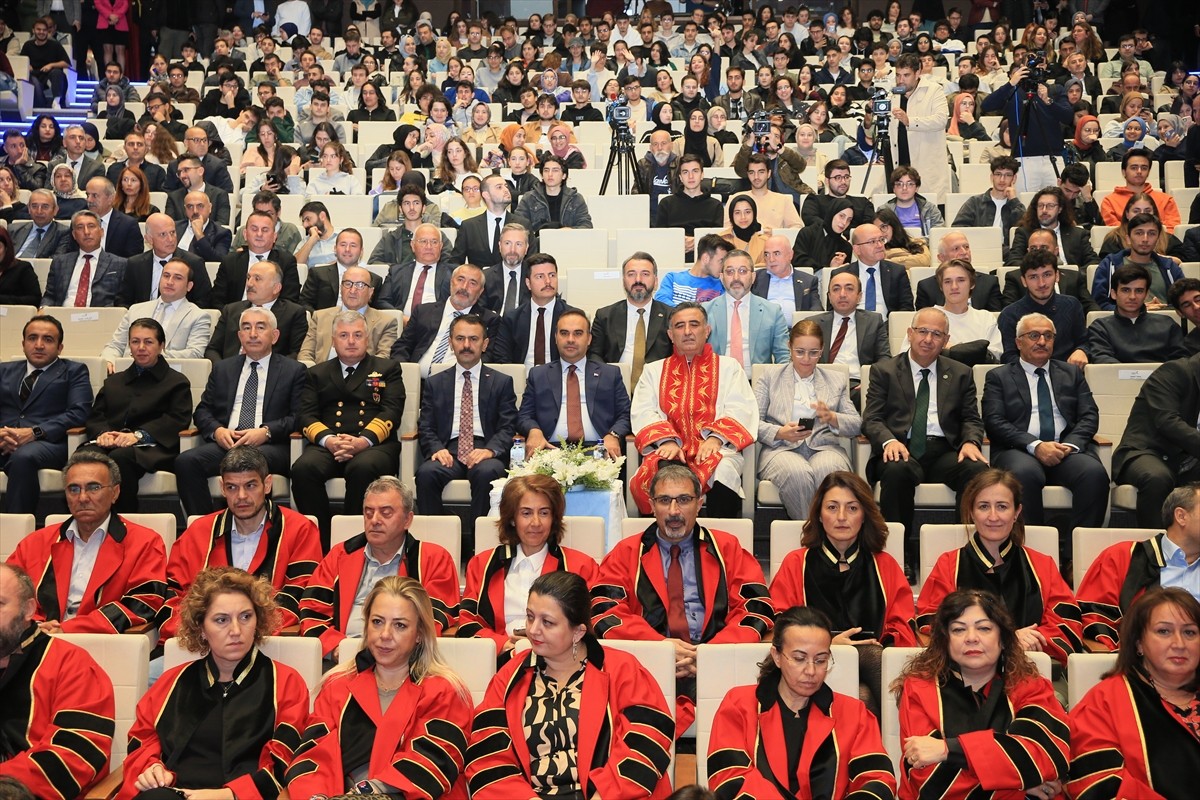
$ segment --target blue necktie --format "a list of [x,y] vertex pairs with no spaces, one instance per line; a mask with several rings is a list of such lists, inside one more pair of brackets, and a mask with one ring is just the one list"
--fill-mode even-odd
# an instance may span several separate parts
[[876,311],[876,289],[875,268],[867,268],[868,276],[865,291],[865,309],[869,311]]
[[1056,442],[1052,399],[1050,389],[1046,377],[1046,370],[1042,368],[1034,369],[1038,379],[1037,387],[1039,410],[1039,438],[1045,442]]

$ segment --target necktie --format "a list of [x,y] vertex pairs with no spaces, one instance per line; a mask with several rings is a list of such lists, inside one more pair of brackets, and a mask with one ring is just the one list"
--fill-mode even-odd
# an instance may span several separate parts
[[916,459],[920,459],[926,451],[927,439],[928,408],[930,393],[928,378],[930,369],[920,369],[921,380],[917,390],[911,434],[909,445],[910,454]]
[[411,308],[414,310],[423,303],[423,295],[428,274],[431,266],[423,266],[413,292]]
[[1043,442],[1056,442],[1052,398],[1044,368],[1034,369],[1038,379],[1037,387],[1039,410],[1039,437]]
[[43,369],[35,369],[22,380],[19,390],[19,398],[22,404],[28,400],[38,379],[43,372]]
[[579,380],[576,365],[569,365],[566,380],[566,408],[567,436],[571,443],[581,442],[584,438]]
[[157,303],[153,316],[153,318],[161,324],[167,307],[166,303],[161,301]]
[[468,456],[474,448],[473,421],[473,393],[470,371],[464,371],[460,408],[459,429],[457,453],[459,462],[465,462]]
[[264,254],[260,255],[255,255],[255,257],[257,261],[261,261],[265,259],[266,255],[267,254]]
[[515,308],[518,289],[516,271],[514,270],[508,270],[508,282],[503,303],[503,312],[506,313]]
[[345,374],[345,381],[349,382],[352,377],[354,373],[356,368],[353,366],[347,366]]
[[729,355],[735,359],[738,363],[744,367],[743,352],[744,343],[740,311],[741,300],[735,300],[732,313],[730,336]]
[[843,317],[837,334],[835,337],[829,352],[829,363],[835,363],[838,354],[847,334],[849,317]]
[[546,359],[544,353],[546,345],[545,324],[545,308],[539,308],[535,332],[534,349],[534,366],[544,364]]
[[259,380],[258,373],[259,363],[255,361],[250,361],[250,372],[245,383],[237,430],[248,430],[255,427],[258,386]]
[[77,160],[71,162],[70,166],[76,179],[76,183],[78,184],[79,170],[79,166],[80,162]]
[[646,339],[645,308],[638,308],[638,320],[635,328],[632,371],[631,376],[631,384],[636,386],[645,364]]
[[877,306],[876,292],[875,267],[867,268],[868,276],[865,291],[865,309],[869,311],[875,311]]
[[74,307],[83,307],[87,306],[91,280],[91,263],[92,257],[89,253],[84,255],[84,265],[80,277],[74,302]]
[[[433,358],[432,364],[437,364],[444,361],[449,349],[449,340],[450,332],[448,326],[446,331],[439,343]],[[451,322],[461,316],[464,312],[455,311],[453,314]]]
[[691,637],[687,622],[684,595],[684,587],[680,557],[680,545],[672,545],[670,551],[670,562],[668,570],[667,581],[668,606],[667,610],[669,635],[682,641],[691,642]]
[[[897,163],[903,165],[910,164],[909,143],[907,133],[907,126],[898,123],[897,128],[898,159]],[[905,95],[901,95],[900,106],[902,110],[906,110],[908,103],[908,97]]]
[[167,262],[166,259],[158,259],[158,263],[159,267],[156,274],[156,278],[152,282],[150,289],[150,299],[157,299],[159,296],[159,284],[162,272]]
[[32,235],[27,237],[20,251],[19,255],[31,255],[35,257],[40,251],[41,245],[44,239],[45,231],[43,228],[35,228],[36,232],[36,238]]
[[497,217],[495,221],[495,226],[492,244],[492,250],[493,258],[498,260],[500,256],[500,244],[501,230],[503,222],[502,218]]

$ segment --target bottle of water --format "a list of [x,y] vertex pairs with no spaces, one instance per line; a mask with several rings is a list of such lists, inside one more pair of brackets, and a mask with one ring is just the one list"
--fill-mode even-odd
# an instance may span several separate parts
[[510,468],[517,468],[523,465],[525,461],[526,455],[525,441],[521,438],[515,438],[510,451]]
[[599,461],[608,459],[607,451],[603,440],[599,440],[593,449],[592,454],[594,459]]

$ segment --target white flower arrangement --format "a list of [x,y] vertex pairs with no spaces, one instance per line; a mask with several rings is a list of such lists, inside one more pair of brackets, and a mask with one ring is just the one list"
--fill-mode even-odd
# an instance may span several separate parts
[[605,491],[610,490],[619,479],[621,468],[625,460],[624,455],[615,460],[595,458],[595,446],[563,445],[555,449],[547,448],[539,451],[520,465],[509,470],[508,477],[538,474],[550,476],[568,491],[574,488]]

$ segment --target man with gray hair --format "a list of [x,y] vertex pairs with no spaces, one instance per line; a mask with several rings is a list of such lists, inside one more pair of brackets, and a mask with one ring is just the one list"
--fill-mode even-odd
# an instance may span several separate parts
[[86,155],[85,132],[81,125],[73,124],[66,127],[63,132],[63,143],[64,153],[50,162],[47,169],[52,172],[54,168],[60,164],[66,164],[70,166],[75,177],[76,186],[81,189],[85,187],[91,178],[105,175],[104,165],[98,160]]
[[[449,552],[442,546],[416,538],[411,531],[415,503],[412,489],[395,477],[383,475],[367,485],[362,499],[363,531],[332,547],[310,580],[301,603],[301,635],[319,638],[326,656],[335,658],[338,645],[344,638],[362,638],[364,631],[363,604],[378,580],[392,576],[409,577],[420,582],[430,596],[436,630],[440,633],[454,624],[460,599],[457,566]],[[353,598],[352,602],[339,602],[338,598]]]
[[67,226],[55,220],[58,210],[57,198],[54,192],[48,189],[35,189],[30,194],[28,202],[28,211],[31,221],[15,221],[9,225],[9,232],[12,239],[15,256],[22,259],[50,258],[67,252],[71,243],[71,239]]
[[[1099,460],[1093,438],[1098,429],[1099,410],[1081,368],[1052,357],[1055,325],[1047,316],[1035,312],[1018,320],[1015,343],[1021,356],[1016,363],[1005,364],[987,373],[982,401],[984,427],[991,442],[992,466],[1011,471],[1022,485],[1025,524],[1044,525],[1043,488],[1047,485],[1068,487],[1072,490],[1073,504],[1070,528],[1103,526],[1107,503],[1097,501],[1107,496],[1110,478]],[[1065,554],[1070,552],[1068,541],[1060,543]]]
[[175,467],[180,498],[187,515],[206,514],[213,510],[207,479],[216,475],[221,460],[227,451],[239,444],[257,448],[267,460],[271,474],[289,475],[290,471],[290,435],[297,430],[296,422],[307,369],[299,362],[273,353],[279,335],[276,318],[270,308],[252,306],[239,313],[237,334],[240,352],[215,363],[194,415],[195,424],[204,443],[183,452],[177,457]]
[[301,398],[298,425],[308,444],[292,466],[292,498],[297,509],[318,519],[324,552],[329,551],[332,514],[325,481],[335,477],[345,478],[344,514],[356,515],[362,512],[363,495],[367,485],[377,477],[398,472],[400,447],[397,431],[406,401],[402,371],[399,363],[370,354],[368,328],[362,315],[354,311],[342,311],[333,320],[333,345],[336,356],[309,369]]
[[73,215],[71,221],[71,233],[74,244],[73,250],[53,257],[40,306],[115,306],[123,285],[126,259],[102,250],[103,233],[99,216],[90,210],[80,210]]
[[241,352],[238,333],[240,329],[242,312],[251,307],[263,307],[271,310],[275,318],[278,335],[273,350],[275,354],[292,358],[297,357],[308,330],[308,317],[303,307],[280,296],[282,289],[282,272],[278,264],[269,260],[262,260],[250,267],[245,280],[245,299],[228,303],[223,308],[204,356],[217,361],[237,355]]
[[[970,297],[970,304],[972,308],[996,312],[1000,311],[1004,305],[999,280],[996,276],[978,270],[975,275],[975,285]],[[936,254],[938,265],[957,259],[973,263],[969,239],[962,232],[950,231],[944,235],[939,243]],[[945,296],[936,275],[919,280],[916,289],[915,308],[919,309],[931,306],[944,306]]]
[[411,316],[415,308],[424,303],[440,303],[449,296],[450,280],[454,267],[449,261],[443,259],[443,237],[438,227],[424,222],[414,230],[411,241],[414,258],[406,262],[392,265],[384,281],[378,304],[381,308],[402,310],[407,318]]
[[116,188],[106,177],[98,176],[92,178],[86,183],[87,208],[97,215],[101,228],[101,245],[106,252],[125,259],[142,252],[144,238],[136,221],[115,207],[116,197]]

